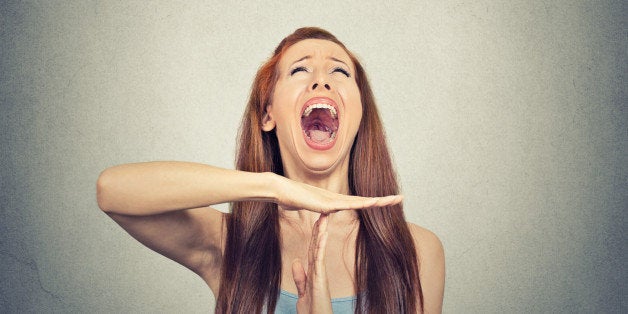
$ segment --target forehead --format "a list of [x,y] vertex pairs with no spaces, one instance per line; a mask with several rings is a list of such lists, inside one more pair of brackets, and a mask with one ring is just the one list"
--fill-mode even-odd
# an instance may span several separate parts
[[353,64],[347,52],[339,45],[331,41],[320,39],[305,39],[294,44],[285,51],[279,62],[280,67],[286,67],[298,60],[305,57],[325,59],[332,58],[338,59],[353,67]]

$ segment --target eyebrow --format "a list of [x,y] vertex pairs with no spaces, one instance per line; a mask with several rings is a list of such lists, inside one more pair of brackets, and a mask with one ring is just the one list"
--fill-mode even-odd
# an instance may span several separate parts
[[[290,66],[291,67],[295,64],[302,61],[312,58],[312,56],[308,55],[307,55],[293,62]],[[333,57],[329,57],[326,59],[341,63],[348,67],[348,64],[345,62],[337,58]]]
[[346,66],[348,67],[348,64],[345,62],[339,59],[333,57],[329,57],[328,59],[341,63],[342,63]]
[[295,64],[297,63],[311,58],[311,57],[312,56],[309,55],[305,56],[293,62],[290,66],[291,67]]

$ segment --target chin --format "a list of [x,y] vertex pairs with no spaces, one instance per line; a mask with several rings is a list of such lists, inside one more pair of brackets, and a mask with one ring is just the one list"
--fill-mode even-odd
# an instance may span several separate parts
[[330,174],[342,166],[342,165],[346,160],[348,163],[348,154],[342,154],[337,150],[332,149],[324,152],[306,152],[303,154],[299,154],[300,161],[308,171],[320,175]]
[[307,161],[302,159],[301,160],[305,166],[308,170],[318,174],[323,174],[332,172],[336,165],[336,160],[331,160],[327,158],[321,157],[311,158]]

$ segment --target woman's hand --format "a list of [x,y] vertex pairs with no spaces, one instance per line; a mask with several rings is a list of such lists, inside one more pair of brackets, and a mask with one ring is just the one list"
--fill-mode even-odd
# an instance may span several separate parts
[[328,280],[325,267],[325,253],[328,235],[327,230],[327,214],[322,214],[314,226],[310,243],[308,255],[308,269],[307,274],[299,259],[293,261],[292,270],[293,276],[298,292],[297,313],[302,314],[321,314],[332,313],[331,299],[328,284]]
[[276,185],[274,201],[284,209],[291,210],[298,210],[303,209],[326,214],[349,209],[360,209],[372,207],[380,207],[397,204],[403,200],[403,196],[399,195],[394,195],[382,197],[363,197],[340,194],[292,180],[281,176],[276,176],[277,180]]

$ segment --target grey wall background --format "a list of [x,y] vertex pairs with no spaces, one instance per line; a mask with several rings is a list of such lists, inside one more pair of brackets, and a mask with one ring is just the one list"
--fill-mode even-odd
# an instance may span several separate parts
[[116,164],[152,160],[188,160],[232,168],[236,133],[254,74],[282,38],[300,26],[318,25],[332,31],[359,56],[370,75],[406,196],[405,206],[408,219],[436,232],[444,243],[448,263],[444,312],[628,312],[626,285],[626,215],[628,200],[627,13],[626,2],[526,1],[522,3],[489,1],[400,1],[390,5],[372,1],[361,4],[338,4],[332,1],[225,4],[221,2],[61,2],[7,2],[0,4],[1,207],[0,218],[0,312],[209,312],[215,303],[209,289],[191,272],[140,245],[98,210],[95,199],[95,180],[102,169]]

